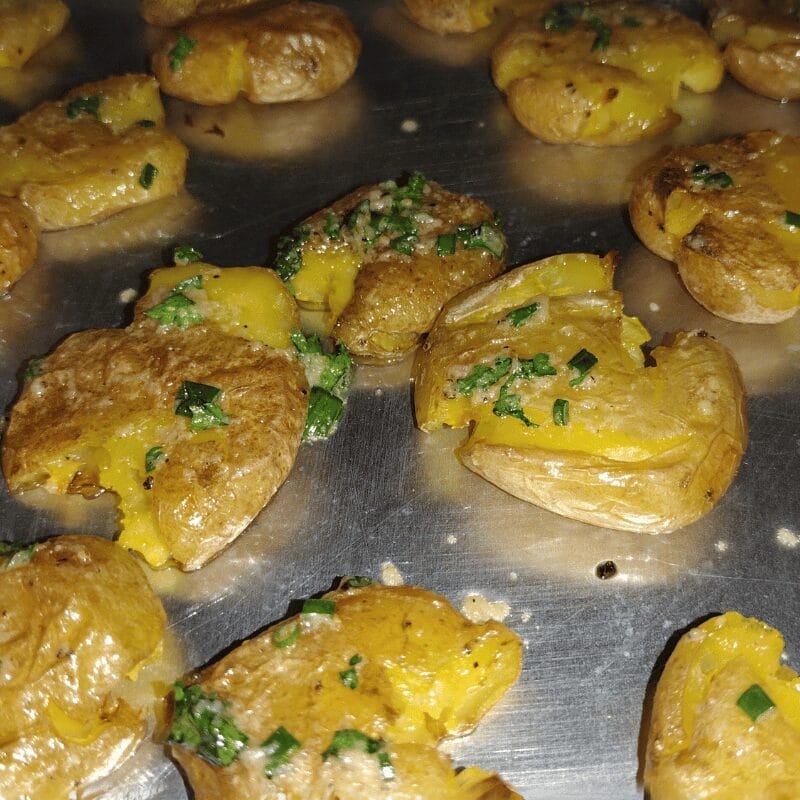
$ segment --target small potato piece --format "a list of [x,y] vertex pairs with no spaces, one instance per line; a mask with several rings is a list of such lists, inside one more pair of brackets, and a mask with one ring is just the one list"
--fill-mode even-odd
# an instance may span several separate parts
[[422,27],[439,34],[470,33],[492,25],[499,10],[509,10],[518,16],[545,5],[546,0],[403,0],[406,9],[413,20]]
[[625,144],[657,134],[677,124],[681,118],[670,108],[683,85],[696,93],[714,91],[723,77],[722,59],[714,42],[698,25],[674,11],[625,2],[608,2],[593,4],[557,4],[544,15],[530,15],[512,24],[492,52],[492,72],[496,86],[507,94],[510,109],[525,128],[546,142],[605,146]]
[[51,41],[62,31],[70,16],[69,8],[60,0],[0,0],[0,69],[5,68],[20,69],[34,54]]
[[306,219],[279,243],[276,270],[290,284],[301,307],[327,311],[328,331],[362,362],[385,363],[397,360],[413,350],[430,328],[445,302],[461,291],[502,272],[505,262],[505,238],[494,220],[494,211],[478,199],[450,192],[416,172],[400,187],[393,181],[362,187]]
[[140,8],[143,18],[152,25],[173,26],[194,15],[203,15],[241,8],[256,2],[262,2],[262,0],[141,0]]
[[746,436],[743,389],[738,369],[726,349],[702,332],[682,333],[651,352],[655,365],[645,367],[641,346],[650,336],[638,320],[624,315],[621,294],[612,290],[613,258],[571,253],[529,264],[459,296],[442,311],[414,367],[416,420],[422,430],[472,425],[468,439],[456,452],[464,465],[511,494],[567,517],[610,528],[651,533],[667,532],[686,525],[710,511],[730,484],[744,451]]
[[0,797],[39,800],[81,795],[85,786],[109,773],[131,754],[146,733],[146,709],[135,708],[117,696],[125,683],[134,680],[139,667],[160,656],[165,627],[165,614],[136,560],[107,540],[84,535],[65,535],[0,558],[0,607],[4,624],[0,656],[3,668],[0,683]]
[[32,213],[18,199],[0,196],[0,294],[5,293],[35,262],[38,250],[38,226]]
[[[190,680],[206,695],[217,695],[220,711],[240,730],[231,745],[233,760],[228,766],[214,766],[217,741],[198,748],[180,744],[188,715],[173,720],[171,752],[191,782],[197,800],[284,798],[288,800],[358,800],[381,797],[387,800],[516,800],[520,797],[495,776],[473,769],[457,777],[448,758],[435,747],[444,737],[468,733],[516,680],[521,670],[521,641],[501,623],[470,624],[444,598],[418,587],[370,585],[364,588],[340,590],[326,595],[332,614],[302,613],[249,640]],[[258,747],[280,728],[298,743],[283,761],[275,762]]]
[[34,214],[41,229],[50,230],[74,227],[98,221],[124,209],[175,194],[184,183],[187,148],[163,126],[164,114],[156,81],[149,75],[129,75],[83,85],[72,90],[61,101],[45,103],[23,116],[14,124],[0,128],[0,195],[17,196]]
[[253,103],[270,103],[317,99],[333,93],[351,77],[356,67],[362,45],[349,18],[336,6],[291,0],[283,3],[261,2],[217,14],[196,16],[182,24],[180,30],[167,33],[153,54],[151,66],[165,93],[203,105],[214,105],[232,102],[241,93]]
[[655,692],[651,723],[648,731],[644,782],[652,800],[695,800],[702,797],[717,800],[792,800],[800,796],[800,677],[780,660],[785,645],[779,632],[757,619],[744,617],[735,611],[711,618],[682,636],[666,665]]
[[767,131],[761,131],[733,137],[714,144],[674,148],[654,160],[633,187],[630,202],[631,223],[642,242],[657,255],[675,262],[681,277],[691,295],[712,313],[737,322],[776,323],[793,316],[800,305],[800,227],[796,216],[800,209],[800,186],[796,179],[800,165],[800,138]]
[[[26,384],[11,413],[3,448],[3,469],[11,492],[20,492],[39,484],[56,493],[81,493],[91,497],[105,489],[118,493],[122,515],[121,546],[139,551],[152,566],[164,566],[171,558],[184,570],[198,569],[240,534],[284,482],[295,459],[307,411],[307,385],[302,366],[292,354],[268,346],[288,347],[290,329],[297,326],[297,312],[287,291],[273,275],[261,268],[217,270],[210,265],[195,264],[157,272],[145,306],[140,302],[134,324],[125,330],[89,330],[69,336],[42,364],[41,373]],[[185,381],[220,390],[217,398],[189,400],[189,408],[177,409]]]

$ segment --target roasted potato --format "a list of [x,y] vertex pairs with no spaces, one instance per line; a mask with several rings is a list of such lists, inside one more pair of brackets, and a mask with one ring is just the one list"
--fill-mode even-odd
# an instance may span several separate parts
[[800,796],[800,677],[781,661],[784,643],[779,632],[757,619],[745,618],[735,611],[711,618],[682,636],[667,663],[656,688],[652,717],[648,733],[644,781],[652,800],[695,800],[702,797],[717,800],[792,800]]
[[382,796],[389,800],[462,800],[466,798],[508,800],[520,798],[495,777],[474,769],[457,776],[449,759],[435,747],[445,737],[468,733],[520,675],[522,646],[517,636],[500,623],[474,624],[459,615],[444,598],[418,587],[370,585],[362,588],[346,588],[304,603],[302,613],[243,643],[219,661],[176,687],[175,708],[170,736],[172,754],[187,775],[198,800],[283,798],[287,800],[360,800]]
[[73,227],[101,220],[123,209],[174,194],[184,183],[187,148],[163,126],[164,113],[156,80],[146,75],[129,75],[83,85],[72,90],[61,101],[45,103],[20,118],[16,123],[0,128],[0,195],[16,197],[33,212],[41,229],[50,230]]
[[362,187],[314,214],[279,241],[275,269],[290,286],[301,307],[327,311],[327,330],[362,361],[384,363],[396,360],[413,350],[428,330],[445,302],[462,290],[501,273],[505,263],[506,241],[489,206],[476,199],[450,192],[416,172],[400,187],[393,181]]
[[317,99],[332,93],[347,81],[355,70],[362,45],[349,18],[336,6],[293,0],[277,4],[267,0],[216,14],[196,16],[181,24],[180,30],[167,31],[153,53],[152,68],[165,93],[203,105],[214,105],[232,102],[241,94],[255,104]]
[[0,0],[0,69],[5,68],[19,69],[39,50],[51,41],[62,31],[70,16],[69,8],[60,0]]
[[517,15],[527,13],[546,4],[548,0],[403,0],[406,9],[411,18],[420,26],[439,34],[471,33],[491,25],[499,11],[507,10]]
[[646,367],[641,346],[650,336],[638,320],[624,315],[621,294],[612,290],[614,256],[558,255],[517,269],[489,283],[464,293],[445,307],[417,358],[414,370],[416,420],[422,431],[471,425],[470,436],[457,452],[462,464],[511,494],[562,515],[609,528],[657,533],[685,526],[710,510],[732,482],[747,440],[743,390],[738,369],[726,349],[702,332],[681,333],[650,353],[654,364]]
[[630,201],[630,220],[641,241],[657,255],[675,262],[686,288],[697,301],[718,316],[738,322],[775,323],[793,316],[800,305],[800,193],[795,175],[800,163],[800,138],[768,131],[760,131],[737,136],[712,144],[674,148],[654,160],[634,185]]
[[17,198],[0,196],[0,294],[5,293],[35,262],[38,250],[38,226],[34,215]]
[[558,3],[543,15],[530,15],[512,24],[492,52],[492,72],[496,86],[507,95],[509,107],[519,122],[533,134],[547,142],[593,145],[622,145],[659,133],[677,124],[681,119],[671,106],[683,85],[695,92],[710,92],[720,84],[723,74],[722,59],[714,42],[700,27],[677,12],[641,4],[612,2],[608,3]]
[[293,463],[304,426],[307,404],[307,383],[300,361],[284,349],[290,346],[290,332],[297,327],[297,311],[289,294],[272,272],[259,267],[218,269],[210,265],[193,263],[154,273],[150,291],[138,304],[134,324],[123,330],[89,330],[71,335],[38,365],[38,373],[28,380],[12,410],[3,446],[3,470],[12,493],[40,485],[55,493],[80,493],[91,497],[106,489],[118,494],[123,525],[119,545],[140,552],[153,567],[174,562],[187,571],[202,566],[242,532],[285,480]]
[[123,687],[136,679],[142,666],[160,657],[165,628],[165,613],[137,563],[126,553],[102,538],[70,534],[22,549],[3,543],[0,559],[0,603],[4,630],[0,643],[0,797],[42,800],[80,796],[88,784],[106,775],[130,755],[146,733],[155,698],[150,682],[141,687],[149,701],[140,709],[119,696],[130,692]]
[[143,18],[152,25],[167,26],[175,25],[192,16],[212,14],[243,7],[263,0],[141,0],[140,8]]
[[711,4],[711,34],[723,50],[725,65],[730,73],[743,85],[757,93],[776,100],[800,100],[800,21],[795,3],[790,0],[721,0]]

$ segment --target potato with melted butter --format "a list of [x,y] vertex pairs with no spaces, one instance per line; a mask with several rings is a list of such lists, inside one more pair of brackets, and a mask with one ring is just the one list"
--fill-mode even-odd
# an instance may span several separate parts
[[280,240],[274,269],[290,286],[300,306],[325,312],[327,331],[362,362],[385,363],[398,360],[413,350],[430,328],[445,302],[461,291],[502,272],[505,264],[506,242],[492,209],[480,200],[446,190],[416,172],[402,185],[391,181],[359,188],[313,215]]
[[216,105],[232,102],[241,94],[253,103],[273,103],[321,98],[332,93],[347,81],[355,71],[362,44],[348,16],[336,6],[295,0],[279,3],[263,0],[211,14],[202,14],[182,22],[179,30],[166,31],[152,56],[152,68],[165,93],[203,105]]
[[492,51],[492,71],[495,84],[507,97],[509,108],[520,123],[538,138],[551,143],[574,143],[600,146],[625,144],[658,134],[676,125],[681,117],[671,108],[683,86],[695,92],[710,92],[717,88],[723,76],[722,60],[715,42],[695,23],[675,11],[635,3],[609,2],[601,3],[557,3],[544,14],[530,15],[511,25]]
[[767,131],[757,131],[711,144],[673,148],[652,161],[633,187],[629,206],[632,225],[642,242],[657,255],[675,262],[681,278],[692,296],[715,315],[738,322],[777,323],[794,315],[800,305],[800,185],[795,178],[800,168],[800,138]]
[[510,494],[570,518],[610,528],[651,533],[667,532],[686,525],[711,510],[730,484],[745,448],[746,432],[743,389],[738,368],[726,349],[702,332],[680,333],[650,353],[654,364],[647,367],[641,347],[650,337],[639,321],[624,314],[622,296],[612,289],[614,255],[567,254],[552,257],[514,270],[488,284],[464,293],[444,308],[414,366],[416,420],[422,431],[470,426],[469,439],[456,451],[463,464]]
[[647,742],[644,782],[652,800],[694,800],[701,797],[719,800],[791,800],[800,796],[800,676],[781,661],[784,645],[781,633],[760,621],[732,611],[710,619],[683,635],[669,658],[657,685]]
[[56,37],[63,30],[70,16],[69,8],[60,0],[0,0],[0,69],[7,68],[18,70],[37,52]]
[[355,579],[360,588],[344,588],[304,604],[302,613],[266,630],[177,687],[170,750],[191,782],[197,800],[232,798],[239,800],[358,800],[381,797],[387,800],[519,800],[519,796],[494,776],[472,767],[456,775],[449,758],[436,748],[442,738],[467,734],[517,679],[521,670],[522,646],[518,637],[501,623],[471,624],[443,598],[419,587],[364,585],[366,579]]
[[90,783],[106,775],[130,755],[147,732],[156,698],[150,685],[143,686],[144,708],[125,701],[142,667],[160,657],[165,628],[165,614],[138,564],[127,553],[102,538],[68,534],[22,549],[3,543],[0,552],[0,607],[4,626],[0,653],[0,797],[48,800],[81,794]]
[[256,267],[219,269],[200,262],[154,272],[149,291],[137,306],[134,324],[123,330],[90,330],[71,335],[41,362],[38,373],[27,381],[11,413],[3,448],[3,468],[10,491],[17,493],[38,485],[57,493],[80,493],[91,497],[106,489],[118,494],[122,519],[121,546],[138,551],[154,567],[175,563],[185,571],[199,568],[238,536],[261,510],[285,480],[294,461],[305,421],[308,390],[303,368],[290,348],[290,332],[298,326],[297,308],[287,290],[271,271]]
[[546,0],[403,0],[406,9],[413,20],[422,27],[439,34],[472,33],[493,24],[499,12],[507,11],[519,16],[546,4]]

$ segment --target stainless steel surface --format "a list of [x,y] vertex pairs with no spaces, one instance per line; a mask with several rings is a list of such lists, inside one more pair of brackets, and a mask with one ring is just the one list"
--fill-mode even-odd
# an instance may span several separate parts
[[[355,78],[341,93],[323,102],[279,108],[202,109],[167,99],[171,127],[192,146],[186,196],[88,228],[44,235],[41,261],[0,303],[2,404],[12,403],[25,359],[49,350],[65,335],[80,328],[125,325],[132,307],[126,289],[140,290],[147,270],[165,263],[174,243],[191,242],[216,264],[266,263],[279,231],[355,186],[417,169],[450,188],[475,194],[496,207],[506,220],[512,265],[560,251],[618,249],[622,256],[617,282],[626,294],[627,310],[640,316],[655,337],[680,328],[705,328],[726,343],[740,360],[749,392],[750,445],[733,486],[710,516],[683,530],[660,538],[612,532],[565,520],[511,498],[460,467],[451,453],[461,434],[423,435],[413,425],[407,365],[360,369],[344,423],[331,442],[303,447],[289,481],[245,534],[199,574],[151,573],[189,666],[197,666],[286,612],[289,602],[325,589],[342,573],[380,576],[382,562],[393,561],[407,581],[440,591],[458,605],[470,591],[510,604],[508,623],[527,641],[523,677],[473,735],[448,746],[458,763],[497,769],[529,800],[627,800],[640,797],[642,720],[659,668],[677,633],[702,616],[729,609],[760,617],[786,634],[789,662],[800,665],[800,550],[791,535],[800,535],[800,440],[796,399],[800,385],[800,321],[762,327],[731,324],[713,317],[690,300],[671,268],[634,241],[623,205],[632,171],[643,157],[669,141],[696,141],[766,125],[797,134],[800,108],[757,98],[728,80],[714,96],[682,98],[685,120],[675,132],[650,144],[615,150],[547,146],[536,142],[515,123],[489,79],[486,55],[492,34],[443,40],[409,25],[390,4],[342,0],[364,38],[364,52]],[[59,54],[63,72],[53,74],[45,64],[0,107],[0,121],[8,122],[39,99],[82,81],[145,68],[144,30],[132,1],[73,0],[76,48]],[[2,489],[0,537],[29,541],[72,529],[112,535],[116,516],[110,499],[12,498]],[[188,796],[181,777],[156,745],[148,745],[110,782],[103,797],[130,800],[180,800]],[[594,567],[609,558],[619,567],[615,579],[599,581]]]

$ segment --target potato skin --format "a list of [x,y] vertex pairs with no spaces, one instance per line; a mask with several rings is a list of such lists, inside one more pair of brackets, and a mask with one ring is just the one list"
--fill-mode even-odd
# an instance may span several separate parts
[[[142,712],[113,696],[130,672],[155,654],[165,634],[165,614],[136,561],[108,540],[82,535],[64,535],[36,546],[30,561],[0,572],[0,602],[5,630],[0,650],[5,675],[0,691],[0,737],[4,743],[0,757],[0,794],[5,798],[29,797],[39,800],[64,796],[109,773],[131,753],[147,732]],[[50,723],[54,705],[78,724],[89,719],[99,730],[90,729],[77,737],[64,736]]]
[[0,68],[20,69],[34,54],[51,41],[63,30],[70,16],[69,8],[60,0],[6,0],[0,8]]
[[[770,131],[760,131],[732,137],[715,144],[673,148],[654,160],[634,185],[629,206],[631,222],[638,236],[647,247],[663,258],[674,261],[686,287],[695,299],[715,315],[738,322],[775,323],[793,316],[800,305],[800,258],[784,247],[779,237],[782,217],[789,208],[778,187],[768,181],[776,159],[791,162],[800,156],[800,139]],[[696,224],[687,223],[678,235],[667,230],[668,210],[683,198],[698,205]],[[734,186],[724,189],[705,188],[692,179],[693,166],[702,163],[712,165],[713,171],[723,171],[733,178]]]
[[[652,800],[692,800],[701,797],[711,800],[790,800],[800,795],[800,763],[797,758],[800,736],[796,727],[798,676],[780,662],[784,641],[777,631],[757,619],[746,619],[734,611],[709,619],[682,636],[668,660],[656,689],[647,743],[644,783]],[[766,681],[766,692],[778,705],[754,722],[736,706],[737,699],[751,686]],[[795,707],[784,714],[782,700],[788,700],[773,689],[783,685]]]
[[[160,334],[154,320],[122,330],[90,330],[71,335],[45,360],[42,374],[26,384],[11,414],[3,445],[3,470],[11,492],[19,492],[45,481],[47,461],[77,450],[76,470],[80,467],[81,441],[110,432],[136,415],[161,414],[172,420],[170,429],[164,432],[169,459],[154,472],[149,495],[158,528],[175,561],[185,570],[198,569],[241,533],[282,484],[293,464],[305,420],[307,384],[299,362],[275,350],[200,326]],[[229,422],[214,439],[198,437],[189,430],[187,420],[174,414],[175,395],[184,379],[220,387]],[[80,473],[69,490],[85,492],[97,487],[97,475]]]
[[[395,800],[463,800],[464,796],[448,758],[435,749],[442,737],[467,733],[518,677],[521,666],[521,641],[501,623],[471,624],[455,611],[444,598],[423,589],[408,586],[388,587],[374,584],[365,588],[337,591],[324,596],[336,603],[334,617],[301,615],[266,630],[188,680],[228,702],[230,714],[255,747],[281,725],[303,744],[288,766],[274,774],[270,787],[290,800],[347,800],[382,795]],[[187,747],[172,744],[171,753],[187,775],[198,800],[229,798],[260,800],[268,794],[261,760],[242,757],[226,768],[214,767]],[[396,772],[388,792],[372,756],[364,769],[352,770],[335,758],[323,760],[320,756],[338,729],[355,729],[384,742]],[[345,686],[339,674],[356,654],[362,659],[356,666],[358,684],[355,689]],[[300,625],[297,642],[282,648],[274,644],[273,633]],[[478,794],[474,797],[514,798],[515,794]],[[486,776],[486,789],[499,788]]]
[[149,24],[161,26],[173,26],[194,15],[212,14],[244,7],[263,0],[141,0],[140,11],[142,16]]
[[[217,14],[197,16],[182,24],[180,31],[167,33],[152,55],[152,67],[165,93],[203,105],[214,105],[232,102],[241,93],[253,103],[270,103],[317,99],[332,93],[348,80],[355,70],[361,48],[360,41],[347,15],[335,6],[292,0],[279,4],[261,2]],[[170,52],[181,34],[197,42],[180,66],[173,70],[170,65]]]
[[490,14],[480,15],[473,14],[471,7],[473,3],[469,0],[403,0],[404,5],[411,18],[421,27],[439,34],[472,33],[490,24],[491,18]]
[[38,251],[38,226],[34,215],[17,199],[0,196],[0,294],[7,292],[10,288],[35,262]]

